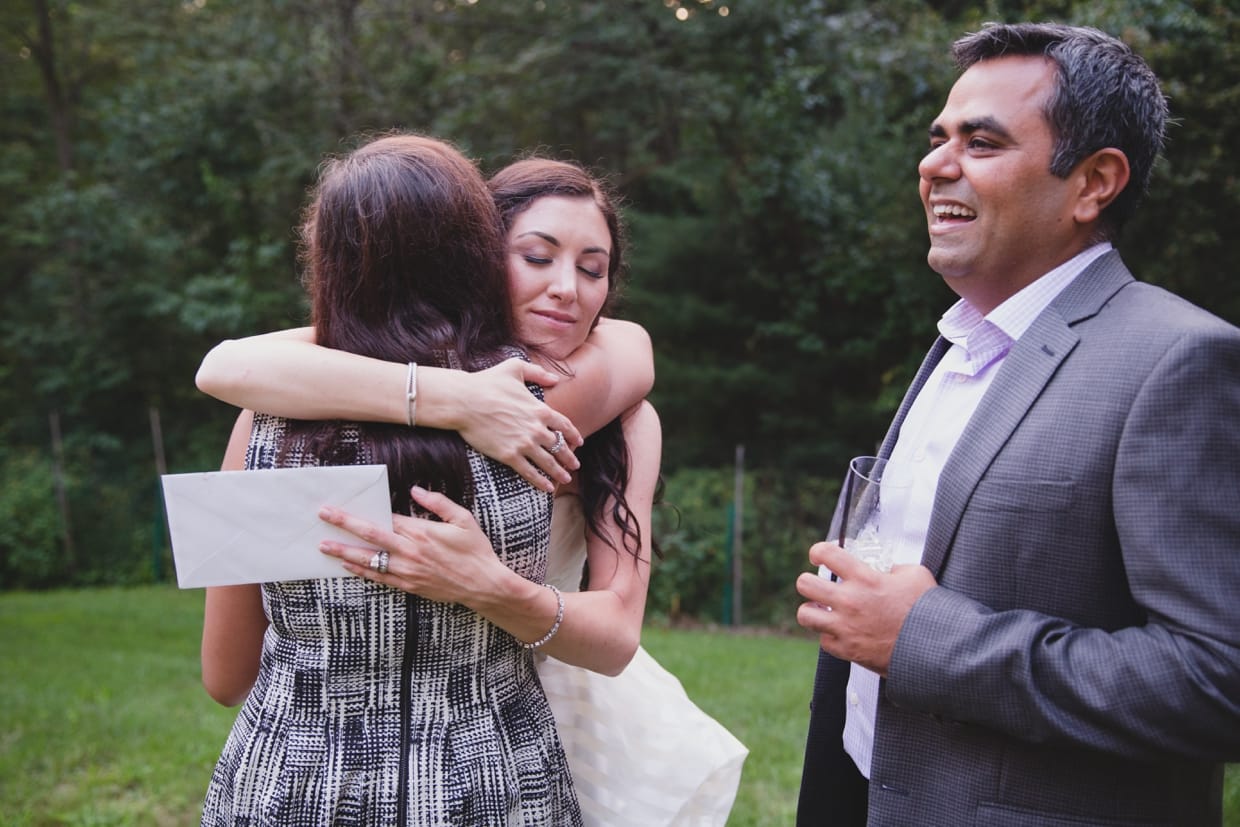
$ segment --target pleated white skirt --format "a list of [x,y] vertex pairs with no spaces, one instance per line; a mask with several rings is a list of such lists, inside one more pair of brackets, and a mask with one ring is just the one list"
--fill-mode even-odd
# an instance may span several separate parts
[[727,730],[690,700],[678,679],[639,647],[630,665],[618,676],[610,677],[549,658],[538,658],[538,670],[573,777],[573,781],[586,827],[657,827],[661,825],[723,827],[734,802],[748,749]]

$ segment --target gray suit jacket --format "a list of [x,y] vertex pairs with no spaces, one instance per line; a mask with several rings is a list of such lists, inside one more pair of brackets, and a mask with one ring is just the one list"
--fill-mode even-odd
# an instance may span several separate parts
[[[903,625],[880,696],[868,806],[870,825],[1219,825],[1223,761],[1240,759],[1240,330],[1163,290],[1135,281],[1114,251],[1092,264],[1047,309],[1013,347],[942,471],[922,558],[940,584],[920,599]],[[908,406],[947,347],[941,339],[930,352],[880,450],[890,454]],[[842,685],[821,675],[815,716],[842,705]],[[798,816],[800,824],[831,824],[826,799]],[[812,782],[809,755],[804,784]]]

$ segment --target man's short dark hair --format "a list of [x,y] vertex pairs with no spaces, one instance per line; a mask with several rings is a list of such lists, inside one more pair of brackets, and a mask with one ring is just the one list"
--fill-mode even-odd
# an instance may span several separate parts
[[1056,66],[1055,87],[1047,102],[1045,114],[1055,140],[1049,172],[1064,178],[1082,159],[1101,149],[1111,147],[1124,152],[1130,167],[1129,183],[1102,214],[1103,233],[1113,239],[1134,213],[1139,202],[1147,190],[1155,160],[1163,148],[1169,108],[1157,78],[1145,61],[1122,41],[1094,28],[1038,23],[1003,24],[989,23],[977,32],[966,35],[953,44],[952,55],[961,71],[981,61],[1008,56],[1043,56]]

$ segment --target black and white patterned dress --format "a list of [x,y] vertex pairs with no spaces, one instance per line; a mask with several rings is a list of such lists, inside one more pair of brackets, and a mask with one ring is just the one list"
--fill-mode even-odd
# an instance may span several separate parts
[[[580,814],[565,757],[530,655],[509,634],[462,606],[434,602],[353,576],[339,578],[262,584],[264,606],[269,619],[258,678],[239,714],[214,771],[204,804],[203,827],[346,827],[350,825],[580,825]],[[536,491],[510,469],[469,450],[475,493],[474,514],[503,562],[525,577],[541,582],[545,571],[551,497]],[[273,467],[285,420],[260,414],[256,416],[246,463],[249,468]],[[282,465],[313,464],[314,458],[286,459]]]

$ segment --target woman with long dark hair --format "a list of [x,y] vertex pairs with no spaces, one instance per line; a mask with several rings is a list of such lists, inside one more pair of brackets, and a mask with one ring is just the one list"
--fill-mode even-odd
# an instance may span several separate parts
[[[203,825],[438,825],[579,824],[580,816],[560,742],[528,648],[515,636],[464,607],[355,576],[208,589],[202,651],[203,680],[213,698],[242,707],[213,774],[204,805]],[[333,349],[371,358],[478,371],[515,355],[502,230],[493,201],[475,167],[449,144],[420,136],[395,135],[375,140],[324,166],[303,223],[301,248],[316,340]],[[427,513],[410,491],[457,500],[507,570],[533,584],[544,579],[551,501],[510,468],[473,451],[456,433],[369,422],[291,420],[265,413],[239,419],[223,467],[268,468],[379,462],[388,466],[394,510],[404,515]]]
[[[328,520],[391,552],[390,574],[381,576],[365,569],[367,551],[334,543],[326,547],[354,573],[468,605],[507,629],[524,617],[539,616],[552,633],[535,641],[548,658],[539,660],[540,675],[554,709],[587,825],[724,824],[734,798],[746,749],[693,704],[675,679],[638,647],[651,554],[650,517],[657,484],[661,438],[657,415],[647,403],[632,405],[634,393],[644,395],[652,379],[648,338],[632,324],[606,319],[622,287],[624,234],[617,208],[602,183],[575,164],[534,158],[506,166],[488,181],[507,232],[509,281],[517,334],[552,371],[539,377],[529,365],[520,368],[523,378],[556,383],[546,400],[589,436],[574,455],[566,448],[548,454],[548,411],[513,392],[520,384],[502,368],[466,376],[419,372],[419,393],[434,398],[433,425],[459,428],[476,448],[527,470],[535,465],[555,475],[554,459],[581,466],[571,481],[556,492],[547,582],[559,588],[562,604],[499,567],[492,552],[468,527],[468,516],[441,497],[424,501],[442,521],[398,520],[393,534],[335,512]],[[222,344],[208,356],[199,375],[200,388],[229,402],[302,414],[340,415],[347,410],[370,418],[400,421],[400,406],[390,401],[403,366],[379,363],[290,341],[285,332]],[[370,400],[339,390],[357,378],[379,392]],[[641,707],[643,715],[620,718],[613,710]],[[528,435],[530,450],[510,451]],[[586,590],[578,592],[588,557]]]

